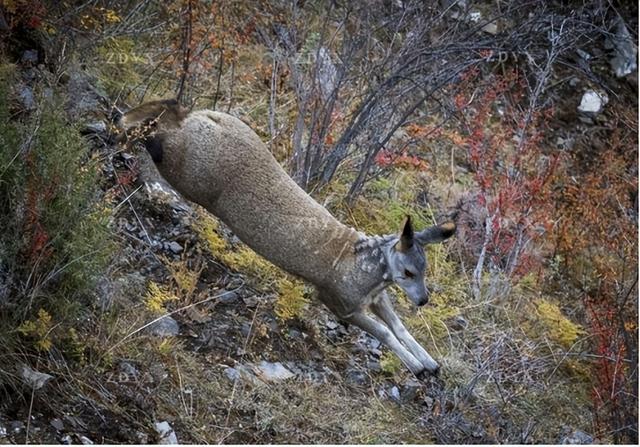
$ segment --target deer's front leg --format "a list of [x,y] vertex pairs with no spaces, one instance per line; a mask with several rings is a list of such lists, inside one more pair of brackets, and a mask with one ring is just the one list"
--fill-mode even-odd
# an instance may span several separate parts
[[395,312],[388,296],[386,292],[382,292],[378,298],[371,304],[371,308],[376,315],[390,328],[397,339],[404,344],[413,355],[421,362],[425,369],[434,374],[439,370],[439,365],[413,337],[408,331],[400,319]]
[[415,357],[412,353],[408,351],[390,330],[383,324],[362,312],[358,312],[344,319],[348,322],[354,324],[362,329],[372,335],[382,343],[389,347],[394,352],[413,374],[417,376],[424,372],[425,368],[422,362]]

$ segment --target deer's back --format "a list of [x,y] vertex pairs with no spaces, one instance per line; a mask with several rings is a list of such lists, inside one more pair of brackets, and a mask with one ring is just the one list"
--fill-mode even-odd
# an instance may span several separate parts
[[285,172],[256,134],[238,119],[226,114],[205,110],[192,113],[186,117],[178,131],[169,133],[164,145],[164,158],[157,168],[179,192],[189,199],[203,206],[226,223],[242,241],[264,257],[288,271],[316,283],[322,283],[341,256],[350,250],[357,236],[355,231],[342,224],[298,186]]

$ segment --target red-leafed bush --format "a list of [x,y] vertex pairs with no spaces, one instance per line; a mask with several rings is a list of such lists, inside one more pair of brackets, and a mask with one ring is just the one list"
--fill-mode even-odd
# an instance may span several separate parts
[[[487,265],[492,272],[496,270],[516,281],[528,272],[540,272],[543,260],[538,242],[552,229],[554,205],[550,197],[551,181],[558,165],[559,156],[543,152],[541,143],[547,120],[553,113],[551,109],[540,110],[524,107],[525,87],[522,76],[515,70],[502,75],[495,75],[473,92],[464,89],[453,98],[467,124],[465,132],[447,134],[454,143],[466,148],[468,162],[473,172],[475,186],[461,216],[461,221],[469,249],[477,261],[474,277],[475,294],[480,294],[481,273]],[[471,84],[477,73],[469,71],[462,77]]]
[[565,277],[582,296],[592,337],[595,365],[593,389],[595,428],[600,435],[624,443],[637,443],[638,375],[638,302],[637,281],[638,277],[637,198],[637,118],[635,113],[614,110],[608,140],[608,148],[601,153],[585,158],[583,149],[580,160],[576,159],[571,165],[574,169],[565,173],[565,186],[556,192],[559,214],[557,250]]
[[391,166],[408,169],[415,169],[420,171],[424,171],[428,168],[427,163],[416,155],[410,155],[405,152],[399,153],[395,153],[386,149],[381,149],[375,157],[375,163],[380,167],[389,167]]

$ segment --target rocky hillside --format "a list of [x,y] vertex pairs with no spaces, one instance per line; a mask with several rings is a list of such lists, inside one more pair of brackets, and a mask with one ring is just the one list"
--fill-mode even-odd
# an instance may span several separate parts
[[[0,340],[0,443],[415,443],[580,443],[636,443],[638,406],[637,257],[637,7],[623,2],[379,2],[201,2],[192,0],[64,2],[0,0]],[[144,150],[117,144],[112,117],[151,98],[177,98],[190,109],[209,108],[233,114],[252,126],[293,179],[342,221],[367,234],[397,233],[408,214],[419,229],[454,217],[459,231],[449,242],[428,247],[428,281],[433,290],[430,305],[417,310],[395,286],[389,293],[408,328],[442,366],[439,377],[415,378],[387,348],[359,329],[342,323],[316,300],[314,289],[253,253],[219,219],[181,197],[161,178]]]

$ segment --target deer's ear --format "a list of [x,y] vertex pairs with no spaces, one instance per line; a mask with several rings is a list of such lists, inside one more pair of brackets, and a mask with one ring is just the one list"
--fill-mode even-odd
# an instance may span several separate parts
[[396,246],[397,251],[406,251],[412,248],[414,243],[414,233],[412,225],[410,216],[408,216],[403,226],[399,242]]
[[431,227],[417,233],[416,238],[420,244],[424,245],[442,242],[450,237],[454,234],[456,230],[456,226],[454,222],[446,222],[446,223],[436,226]]

